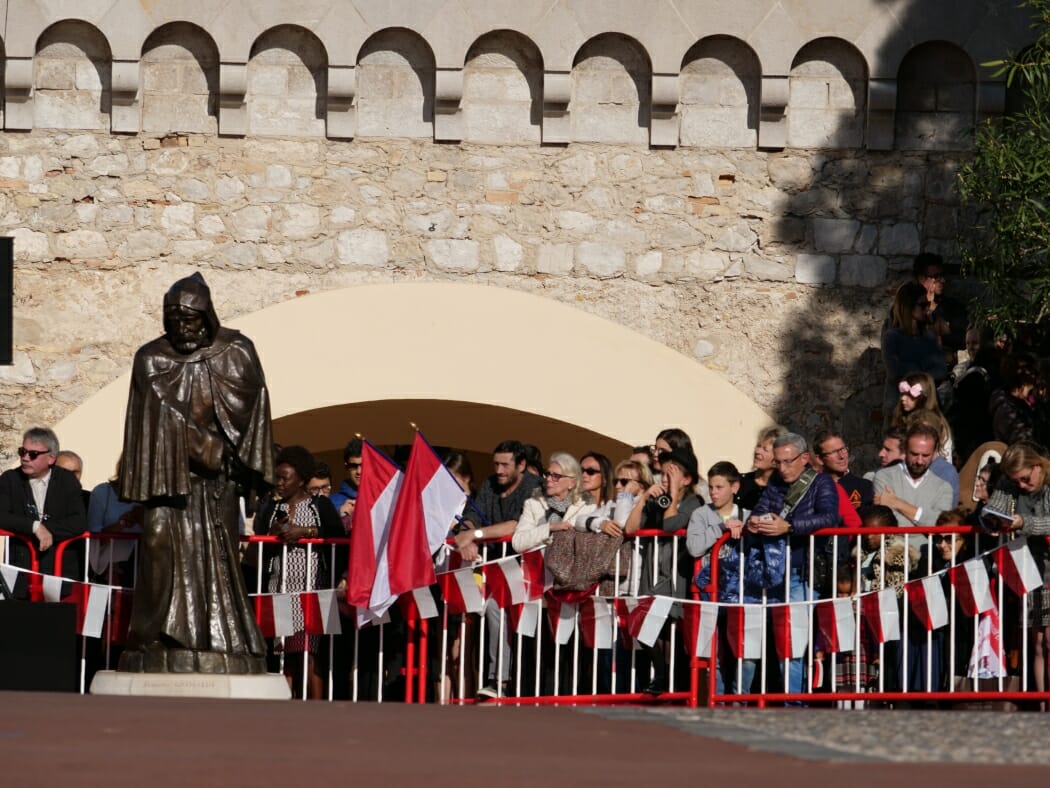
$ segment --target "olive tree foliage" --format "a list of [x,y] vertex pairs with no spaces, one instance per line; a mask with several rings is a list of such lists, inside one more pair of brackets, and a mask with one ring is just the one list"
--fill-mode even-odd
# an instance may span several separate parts
[[1021,324],[1042,329],[1050,326],[1050,0],[1025,0],[1021,3],[1032,11],[1033,44],[1023,51],[982,65],[992,71],[992,78],[1005,77],[1012,100],[1004,117],[986,121],[977,131],[973,158],[961,169],[957,180],[962,208],[960,248],[964,273],[984,284],[985,296],[977,311],[977,319],[990,324],[998,332],[1014,335]]

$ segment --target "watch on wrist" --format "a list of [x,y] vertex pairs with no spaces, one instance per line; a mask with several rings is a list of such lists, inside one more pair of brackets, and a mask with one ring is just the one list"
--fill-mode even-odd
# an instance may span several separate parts
[[480,541],[484,538],[484,534],[482,529],[478,528],[473,531],[473,537],[475,541]]

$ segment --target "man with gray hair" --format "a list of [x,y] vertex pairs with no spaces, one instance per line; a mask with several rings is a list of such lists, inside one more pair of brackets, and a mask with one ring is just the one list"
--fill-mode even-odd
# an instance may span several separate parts
[[[800,435],[790,432],[774,440],[773,449],[775,471],[747,523],[748,532],[763,537],[763,542],[787,543],[787,565],[778,573],[769,561],[770,556],[783,555],[779,550],[769,550],[766,555],[767,567],[772,574],[781,574],[785,577],[778,587],[769,588],[769,598],[784,600],[786,584],[787,601],[796,602],[818,598],[813,581],[809,576],[809,555],[810,537],[816,530],[840,526],[839,499],[835,481],[829,476],[811,468],[807,441]],[[784,689],[792,694],[803,692],[805,673],[803,659],[791,659]]]
[[[0,528],[31,539],[39,558],[40,571],[53,574],[55,569],[55,548],[59,543],[83,533],[87,529],[86,512],[82,500],[80,483],[72,473],[55,465],[59,444],[56,434],[49,428],[35,427],[26,431],[18,451],[20,466],[0,474]],[[27,569],[31,567],[31,553],[24,540],[11,539],[11,563]],[[75,578],[77,573],[74,559],[63,562],[64,576]],[[25,584],[20,576],[15,595],[23,596]]]

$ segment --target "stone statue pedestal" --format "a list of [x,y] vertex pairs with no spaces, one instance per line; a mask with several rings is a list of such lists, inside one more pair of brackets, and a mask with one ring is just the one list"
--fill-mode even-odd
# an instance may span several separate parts
[[183,673],[140,673],[109,671],[99,671],[91,682],[90,693],[98,695],[146,697],[181,697],[280,700],[291,699],[290,687],[282,674],[254,674],[246,675]]

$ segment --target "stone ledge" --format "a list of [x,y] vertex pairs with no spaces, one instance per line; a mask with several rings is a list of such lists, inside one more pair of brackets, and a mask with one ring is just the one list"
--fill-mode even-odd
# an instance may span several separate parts
[[291,699],[290,689],[284,676],[280,674],[248,675],[206,674],[136,673],[110,671],[100,671],[95,675],[90,688],[90,694],[144,697],[181,697],[280,700]]

